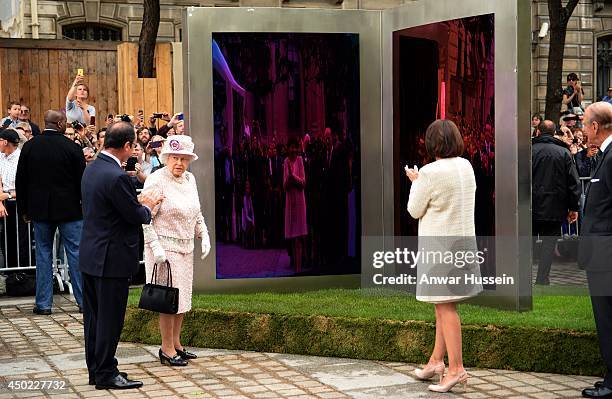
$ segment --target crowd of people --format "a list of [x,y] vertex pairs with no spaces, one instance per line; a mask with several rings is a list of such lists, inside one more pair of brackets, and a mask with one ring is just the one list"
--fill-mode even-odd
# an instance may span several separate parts
[[[196,355],[186,350],[181,343],[182,316],[191,309],[191,290],[193,279],[194,239],[201,239],[201,258],[206,257],[212,248],[201,210],[195,178],[187,169],[191,161],[197,160],[192,139],[186,133],[182,114],[156,113],[145,119],[142,111],[135,115],[109,114],[100,130],[96,130],[96,108],[88,102],[89,90],[82,75],[77,75],[67,94],[65,110],[48,110],[44,116],[45,128],[42,133],[29,119],[29,107],[16,101],[8,104],[8,116],[2,120],[0,135],[0,173],[2,189],[0,196],[0,217],[6,218],[5,250],[14,257],[19,254],[22,263],[7,257],[6,266],[36,266],[36,294],[33,312],[38,315],[52,315],[53,297],[53,263],[56,232],[68,262],[72,291],[84,321],[86,359],[90,384],[99,389],[127,389],[142,386],[142,382],[128,379],[126,373],[119,372],[114,357],[124,319],[129,284],[133,283],[139,267],[139,258],[143,253],[147,279],[179,288],[175,311],[171,314],[160,313],[159,321],[162,343],[159,353],[160,360],[172,366],[186,366]],[[17,246],[27,252],[35,248],[34,257],[16,250]]]
[[335,273],[349,255],[354,257],[355,232],[349,232],[349,220],[351,213],[358,206],[355,199],[359,186],[358,168],[355,161],[357,148],[347,135],[327,129],[322,133],[306,134],[302,137],[292,136],[283,142],[273,139],[265,145],[258,136],[244,137],[231,149],[224,145],[217,153],[215,160],[215,177],[217,217],[217,239],[224,243],[235,243],[249,249],[276,248],[287,248],[292,268],[297,274],[305,268]]
[[[96,109],[89,101],[90,93],[84,76],[77,74],[66,96],[64,113],[68,122],[63,129],[63,135],[78,146],[82,151],[87,165],[91,164],[104,147],[106,131],[111,124],[118,121],[127,121],[132,124],[137,135],[137,141],[130,159],[122,165],[134,185],[138,189],[142,189],[147,178],[151,173],[163,167],[160,155],[164,142],[169,136],[185,134],[185,127],[181,112],[171,115],[167,112],[155,113],[146,118],[141,110],[136,115],[120,114],[109,114],[101,124],[102,126],[98,131],[96,121]],[[23,145],[41,133],[40,127],[30,119],[30,108],[28,104],[12,100],[7,105],[7,116],[0,120],[0,174],[2,189],[0,196],[0,218],[6,218],[6,240],[0,240],[0,263],[8,267],[34,266],[36,262],[31,241],[35,234],[19,216],[16,204],[17,193],[15,187],[16,172]],[[0,223],[0,229],[4,229],[5,223]]]

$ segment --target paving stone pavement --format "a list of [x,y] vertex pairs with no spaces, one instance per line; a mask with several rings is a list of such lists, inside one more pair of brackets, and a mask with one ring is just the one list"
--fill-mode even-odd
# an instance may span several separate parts
[[[175,398],[266,399],[282,398],[295,399],[317,398],[322,399],[349,398],[359,399],[442,398],[532,398],[539,399],[580,397],[581,388],[594,385],[595,377],[576,376],[480,369],[467,369],[471,376],[466,389],[458,388],[451,394],[435,394],[427,390],[427,383],[415,380],[413,372],[416,365],[401,363],[212,349],[194,349],[200,358],[191,361],[188,367],[176,368],[161,365],[156,356],[158,347],[131,343],[121,343],[117,354],[120,370],[127,372],[130,378],[144,381],[143,389],[116,391],[98,390],[89,385],[84,358],[82,319],[75,304],[67,297],[57,295],[54,299],[54,313],[50,316],[32,315],[33,298],[16,299],[0,298],[0,399],[9,398]],[[13,389],[6,388],[12,382]]]

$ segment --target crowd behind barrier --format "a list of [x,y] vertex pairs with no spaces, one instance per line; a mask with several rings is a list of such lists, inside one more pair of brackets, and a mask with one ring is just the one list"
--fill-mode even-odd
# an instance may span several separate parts
[[[136,115],[112,114],[96,119],[96,108],[88,101],[90,94],[83,75],[77,75],[67,95],[65,112],[68,122],[64,135],[81,147],[87,164],[91,163],[103,147],[106,128],[116,121],[128,121],[133,124],[137,140],[133,153],[134,165],[123,165],[131,177],[136,189],[140,190],[149,174],[163,166],[160,160],[161,145],[166,138],[174,134],[186,134],[181,112],[172,116],[166,112],[155,113],[147,117],[140,110]],[[14,197],[14,182],[7,188],[7,172],[2,171],[2,191],[9,196],[3,203],[8,213],[0,225],[3,230],[0,246],[0,273],[36,270],[34,233],[31,224],[23,222],[20,218]],[[572,106],[565,107],[556,138],[567,143],[580,176],[581,186],[581,205],[592,173],[598,157],[590,153],[581,129],[581,87],[576,77],[570,73],[564,95],[563,102]],[[0,157],[7,160],[10,155],[4,149],[11,140],[11,134],[16,133],[18,137],[14,144],[20,147],[26,142],[40,133],[41,129],[31,121],[29,106],[12,100],[7,105],[7,116],[0,121]],[[230,157],[221,150],[219,158],[227,157],[230,161],[232,174],[229,178],[223,175],[224,169],[216,165],[216,183],[223,187],[222,182],[229,180],[233,183],[232,194],[240,200],[247,180],[255,180],[257,189],[266,186],[255,177],[241,171],[252,169],[253,162],[244,162],[229,151]],[[257,136],[244,137],[238,142],[242,151],[235,151],[236,154],[245,154],[246,160],[259,159],[254,154],[261,152],[262,165],[285,155],[282,145],[266,147],[259,144]],[[242,229],[232,224],[241,222],[240,211],[236,217],[222,207],[217,228],[221,241],[236,241],[240,243],[249,243],[241,235]],[[70,286],[65,252],[58,234],[56,234],[53,255],[53,275],[61,286]],[[265,230],[265,224],[257,223],[253,229],[251,247],[265,246],[266,241],[274,241],[275,237]],[[316,141],[312,143],[307,133],[298,143],[300,155],[309,161],[316,158]],[[579,233],[580,216],[574,223],[563,223],[558,241],[577,237]],[[351,183],[351,146],[346,143],[346,154],[349,186]],[[533,134],[537,136],[537,126],[542,120],[542,116],[534,115],[532,119]],[[253,214],[265,214],[255,205]],[[241,210],[242,201],[237,200],[237,210]],[[331,141],[335,136],[331,134],[323,138]],[[279,226],[283,224],[282,217],[277,217]],[[318,180],[309,178],[309,186]],[[0,161],[0,171],[7,168]],[[96,132],[98,125],[105,126]],[[341,143],[351,141],[339,139]],[[308,197],[307,204],[313,199]],[[217,201],[222,204],[228,201]]]

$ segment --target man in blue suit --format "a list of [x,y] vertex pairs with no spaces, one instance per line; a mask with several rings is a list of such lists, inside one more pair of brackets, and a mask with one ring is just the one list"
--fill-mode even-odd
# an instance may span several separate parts
[[93,163],[86,168],[82,181],[83,222],[79,263],[83,277],[83,310],[86,358],[90,384],[95,384],[96,389],[128,389],[141,387],[143,382],[128,380],[126,374],[118,372],[115,354],[123,326],[128,295],[130,278],[137,272],[139,263],[139,229],[141,225],[150,223],[152,210],[163,198],[142,194],[138,197],[129,177],[120,166],[131,156],[135,138],[134,126],[126,122],[116,122],[106,132],[104,148]]

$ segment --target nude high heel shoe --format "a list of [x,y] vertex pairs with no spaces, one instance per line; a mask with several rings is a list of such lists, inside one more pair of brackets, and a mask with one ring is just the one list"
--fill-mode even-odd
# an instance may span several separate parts
[[445,367],[444,363],[433,366],[427,365],[422,369],[415,369],[414,372],[417,378],[421,380],[427,380],[431,379],[435,375],[439,376],[438,382],[442,379],[442,375],[444,374]]
[[454,386],[458,384],[462,384],[464,388],[466,387],[468,378],[469,377],[468,373],[464,371],[464,372],[458,375],[453,378],[447,378],[447,382],[444,384],[433,384],[428,386],[428,389],[431,391],[443,393],[449,392]]

